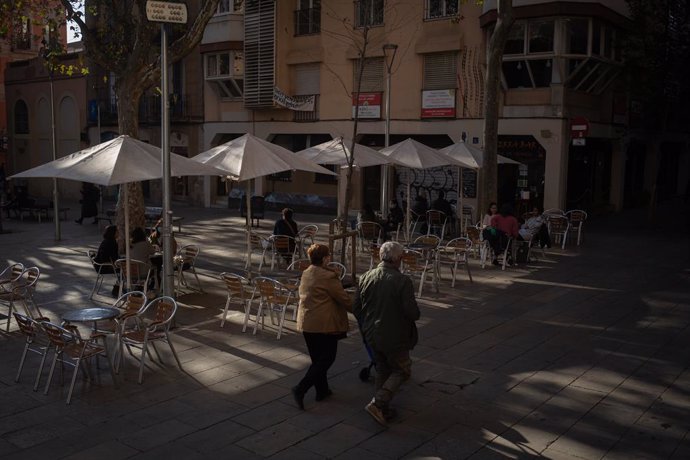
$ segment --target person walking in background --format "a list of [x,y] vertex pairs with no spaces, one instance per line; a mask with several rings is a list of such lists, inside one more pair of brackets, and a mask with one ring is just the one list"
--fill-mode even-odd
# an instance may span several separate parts
[[[120,258],[117,240],[118,233],[116,225],[109,225],[105,230],[103,234],[103,239],[98,248],[94,261],[100,264],[114,264],[114,262]],[[114,265],[105,265],[100,268],[100,273],[102,274],[115,273]],[[119,290],[119,284],[116,282],[111,292],[114,297],[117,297]],[[98,271],[97,267],[94,268]]]
[[321,244],[313,244],[306,250],[311,264],[302,274],[299,289],[299,306],[297,320],[297,330],[302,331],[311,360],[311,364],[304,377],[291,391],[298,407],[304,411],[304,395],[314,385],[316,392],[316,401],[321,401],[332,395],[327,378],[327,372],[336,358],[338,341],[346,336],[349,326],[347,311],[351,310],[351,298],[344,289],[336,273],[326,267],[330,259],[328,246]]
[[83,182],[81,192],[82,197],[80,201],[81,207],[81,215],[79,219],[75,220],[75,222],[81,225],[84,218],[94,217],[93,225],[98,223],[96,217],[98,213],[97,204],[100,197],[100,190],[92,184],[87,182]]
[[453,218],[453,212],[451,204],[445,198],[445,193],[443,190],[439,190],[437,199],[433,203],[432,201],[431,209],[443,212],[446,216],[449,221]]
[[362,332],[372,351],[376,369],[374,398],[364,408],[377,422],[384,426],[395,417],[395,411],[390,407],[390,403],[402,383],[411,377],[411,365],[410,352],[417,343],[418,337],[415,323],[420,317],[420,312],[414,296],[412,280],[399,271],[404,247],[396,242],[385,242],[380,249],[381,263],[361,277],[353,311],[360,323]]

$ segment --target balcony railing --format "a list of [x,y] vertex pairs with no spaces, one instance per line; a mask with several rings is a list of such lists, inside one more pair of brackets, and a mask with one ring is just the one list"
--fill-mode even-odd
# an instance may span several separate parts
[[[314,111],[293,111],[293,121],[298,122],[311,122],[319,120],[319,95],[314,95]],[[313,95],[303,95],[301,96],[292,96],[297,100],[303,100],[308,98]]]
[[[199,121],[203,120],[203,109],[199,98],[191,97],[184,95],[171,94],[169,103],[170,107],[170,117],[172,122],[191,121]],[[153,124],[160,123],[161,119],[161,104],[160,97],[156,95],[146,95],[141,98],[138,112],[139,116],[139,122],[143,124]],[[118,112],[116,99],[113,95],[112,97],[99,97],[99,102],[101,118],[101,123],[117,123]]]
[[320,33],[321,8],[309,8],[305,9],[297,10],[294,12],[295,36],[315,34]]

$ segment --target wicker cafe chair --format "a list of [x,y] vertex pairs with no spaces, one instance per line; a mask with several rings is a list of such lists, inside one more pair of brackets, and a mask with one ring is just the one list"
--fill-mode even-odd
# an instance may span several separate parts
[[[144,291],[142,292],[147,293],[151,272],[152,274],[152,267],[150,263],[133,259],[130,259],[130,280],[132,289]],[[114,265],[119,277],[119,296],[121,297],[128,287],[127,284],[127,263],[126,259],[118,259]]]
[[[133,316],[126,318],[123,322],[123,330],[120,340],[120,355],[116,367],[119,371],[119,366],[124,357],[123,348],[127,347],[130,354],[134,356],[132,352],[133,347],[142,349],[140,360],[138,383],[142,384],[146,354],[151,358],[149,346],[154,349],[159,361],[163,361],[155,345],[155,341],[167,343],[178,365],[182,369],[181,363],[170,339],[169,330],[177,310],[177,304],[172,297],[163,296],[155,299],[139,311]],[[128,321],[135,321],[139,326],[131,330],[126,330]]]
[[191,271],[196,280],[199,292],[203,293],[204,292],[198,275],[195,269],[195,265],[200,249],[197,245],[186,245],[179,249],[173,260],[173,269],[179,273],[176,279],[178,288],[181,286],[189,287],[184,274],[187,271]]
[[441,265],[448,265],[450,268],[452,276],[452,280],[451,287],[454,287],[457,273],[458,265],[464,265],[466,269],[470,282],[474,282],[473,281],[468,261],[468,255],[472,250],[472,241],[468,238],[460,237],[449,241],[448,243],[437,251],[437,262],[439,265],[439,274]]
[[569,222],[569,233],[577,233],[576,245],[579,246],[582,240],[583,236],[583,231],[584,223],[587,219],[588,216],[586,212],[582,210],[570,210],[565,215]]
[[228,310],[231,302],[238,301],[241,305],[246,315],[253,297],[251,292],[250,283],[248,279],[242,276],[232,273],[224,272],[220,274],[220,279],[224,282],[227,293],[227,297],[220,326],[223,327],[226,321]]
[[426,280],[428,272],[433,269],[432,263],[431,265],[429,258],[422,253],[421,252],[408,249],[405,249],[402,256],[402,273],[407,275],[412,278],[419,277],[420,279],[417,297],[421,297],[424,284]]
[[[92,334],[90,338],[86,339],[82,338],[76,331],[76,329],[67,329],[45,321],[42,326],[54,349],[54,355],[44,393],[47,394],[49,390],[57,361],[73,366],[74,370],[71,381],[66,401],[66,404],[70,404],[77,375],[79,368],[83,367],[87,380],[91,380],[90,370],[87,364],[90,359],[102,355],[108,357],[107,343],[104,339],[103,346],[96,342],[104,335],[99,333]],[[115,374],[112,363],[109,361],[111,376],[116,385]]]
[[427,235],[435,234],[439,236],[442,241],[444,237],[446,225],[448,224],[448,216],[444,212],[437,210],[432,209],[426,211]]
[[262,268],[266,263],[266,253],[271,247],[269,240],[265,237],[258,234],[254,232],[250,232],[250,249],[249,258],[245,266],[246,269],[251,270],[251,260],[252,254],[257,253],[261,254],[261,260],[259,264],[258,271],[260,272]]
[[19,278],[24,271],[24,265],[20,263],[15,263],[7,266],[0,274],[0,293],[5,292],[11,291],[11,287],[12,283],[19,279]]
[[568,219],[564,216],[552,215],[548,215],[547,226],[548,224],[549,234],[554,243],[561,242],[561,248],[565,250],[566,243],[570,225]]
[[384,235],[384,231],[381,225],[375,222],[365,221],[357,224],[357,230],[359,235],[360,243],[360,248],[363,253],[365,241],[371,244],[377,244],[381,242]]
[[278,265],[280,265],[280,259],[286,260],[288,267],[297,258],[299,247],[295,238],[284,235],[273,235],[269,237],[269,242],[272,249],[271,270],[273,270],[278,260]]
[[40,270],[36,267],[31,267],[24,270],[19,277],[10,282],[4,284],[0,296],[0,302],[5,303],[8,307],[8,314],[6,326],[6,331],[9,331],[12,314],[15,309],[15,304],[20,301],[27,316],[37,320],[44,319],[43,315],[33,299],[34,292],[40,276]]
[[306,258],[306,252],[309,246],[310,245],[314,244],[314,236],[318,233],[319,227],[314,224],[308,224],[300,229],[297,235],[297,239],[300,246],[300,253]]
[[326,268],[333,270],[338,276],[339,280],[343,280],[347,272],[347,268],[342,264],[338,262],[332,261],[332,262],[327,263]]
[[[260,300],[256,315],[256,320],[253,332],[255,335],[260,321],[263,329],[265,309],[268,310],[271,317],[272,324],[276,325],[274,314],[276,313],[279,315],[277,339],[281,337],[285,319],[285,315],[288,307],[292,305],[296,312],[298,298],[293,291],[278,281],[267,277],[257,277],[254,282]],[[249,319],[249,309],[245,317],[245,329]]]
[[93,250],[88,250],[86,254],[89,260],[97,274],[95,282],[89,297],[89,299],[93,299],[94,294],[99,294],[101,288],[106,275],[111,274],[117,277],[114,264],[109,262],[103,263],[96,262],[97,251],[92,249]]
[[370,264],[369,269],[371,269],[376,266],[381,262],[380,255],[380,250],[381,244],[376,243],[372,243],[370,246]]
[[33,319],[27,316],[14,312],[13,314],[21,332],[25,338],[25,345],[21,357],[18,370],[15,378],[15,382],[19,382],[28,351],[34,353],[41,355],[41,360],[39,368],[36,375],[33,390],[37,392],[45,361],[51,344],[42,327],[39,321]]

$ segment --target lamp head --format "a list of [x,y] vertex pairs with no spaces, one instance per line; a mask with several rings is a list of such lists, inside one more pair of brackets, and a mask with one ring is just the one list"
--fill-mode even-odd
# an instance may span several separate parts
[[398,44],[389,43],[385,43],[382,47],[387,67],[389,72],[390,72],[398,47]]

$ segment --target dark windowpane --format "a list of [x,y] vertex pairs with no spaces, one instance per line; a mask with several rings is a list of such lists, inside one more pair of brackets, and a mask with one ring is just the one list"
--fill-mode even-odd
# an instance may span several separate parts
[[529,53],[553,52],[554,33],[554,21],[546,21],[544,22],[533,22],[529,24]]
[[17,134],[29,134],[29,117],[28,108],[25,102],[20,100],[16,102],[14,110],[14,116],[15,128],[14,132]]
[[532,84],[527,67],[527,66],[525,61],[510,61],[508,62],[503,62],[503,71],[508,88],[532,88]]
[[510,31],[508,39],[506,43],[504,54],[524,54],[524,29],[525,25],[515,23]]
[[565,54],[587,54],[588,31],[589,21],[588,19],[568,19],[566,22]]
[[534,81],[536,87],[550,87],[552,80],[552,59],[547,59],[545,60],[532,60],[528,61],[532,74]]
[[601,55],[601,31],[602,27],[600,21],[593,21],[592,44],[592,55]]

